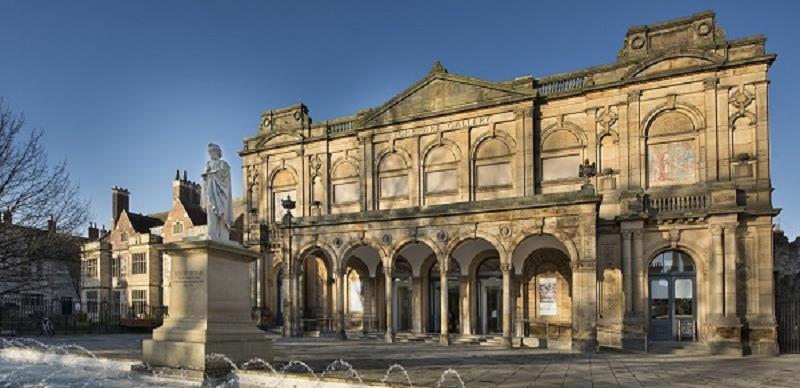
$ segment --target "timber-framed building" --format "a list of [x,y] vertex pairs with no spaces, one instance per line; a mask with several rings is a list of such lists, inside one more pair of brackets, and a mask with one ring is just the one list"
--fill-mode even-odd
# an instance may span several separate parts
[[[777,353],[773,298],[772,220],[778,211],[771,204],[768,104],[769,68],[776,56],[766,52],[764,36],[728,40],[710,11],[680,19],[629,29],[614,63],[547,77],[524,76],[501,82],[485,81],[448,72],[438,61],[424,78],[382,105],[334,120],[312,122],[305,104],[264,112],[257,134],[245,139],[241,152],[247,208],[245,242],[265,253],[256,267],[254,298],[266,323],[281,326],[286,336],[332,333],[380,332],[389,341],[419,337],[437,338],[442,342],[491,340],[505,345],[642,348],[648,340],[700,341],[713,352]],[[289,196],[297,203],[289,220],[281,201]]]

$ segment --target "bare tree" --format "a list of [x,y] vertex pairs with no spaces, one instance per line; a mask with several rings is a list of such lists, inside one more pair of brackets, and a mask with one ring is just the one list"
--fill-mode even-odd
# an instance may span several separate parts
[[89,203],[80,198],[78,185],[70,180],[65,160],[52,166],[48,161],[42,141],[43,131],[39,129],[26,129],[24,115],[16,113],[0,97],[0,210],[3,214],[3,220],[0,224],[0,295],[35,290],[48,286],[55,269],[51,267],[61,261],[73,272],[80,268],[80,239],[75,237],[80,227],[86,224],[89,216]]

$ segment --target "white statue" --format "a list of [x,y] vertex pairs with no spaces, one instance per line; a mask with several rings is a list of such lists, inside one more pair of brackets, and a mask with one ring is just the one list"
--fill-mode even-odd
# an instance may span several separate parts
[[201,205],[207,214],[208,238],[217,241],[229,241],[231,228],[233,221],[232,201],[230,167],[227,162],[222,159],[222,151],[218,145],[212,143],[207,146],[210,158],[207,162],[204,171],[201,175],[203,179]]

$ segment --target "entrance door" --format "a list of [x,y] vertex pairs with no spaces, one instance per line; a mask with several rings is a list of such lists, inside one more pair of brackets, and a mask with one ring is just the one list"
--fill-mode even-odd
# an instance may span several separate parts
[[479,280],[479,320],[480,334],[485,334],[498,333],[502,332],[502,288],[499,279],[486,279],[484,280]]
[[653,340],[696,340],[695,323],[696,310],[694,265],[691,259],[685,254],[679,251],[667,251],[656,256],[650,264],[649,269],[649,317],[650,321],[649,338]]
[[[440,311],[441,297],[440,293],[441,291],[440,281],[437,279],[430,279],[429,323],[428,331],[433,333],[437,333],[441,332],[441,315]],[[448,285],[448,331],[451,333],[457,333],[460,329],[460,317],[459,290],[457,282],[449,278]]]
[[411,329],[411,322],[412,310],[411,312],[412,295],[410,285],[410,280],[397,279],[399,280],[395,280],[395,289],[393,294],[395,295],[394,306],[396,313],[394,316],[394,323],[396,331],[407,331]]

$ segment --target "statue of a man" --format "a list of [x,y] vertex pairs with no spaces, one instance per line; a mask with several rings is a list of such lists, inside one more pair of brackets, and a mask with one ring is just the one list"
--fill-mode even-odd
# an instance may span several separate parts
[[230,168],[227,162],[222,159],[222,151],[218,145],[212,143],[207,146],[210,158],[207,162],[204,171],[201,175],[203,179],[201,205],[207,214],[208,238],[212,240],[223,241],[229,241],[231,227],[233,222],[232,199]]

